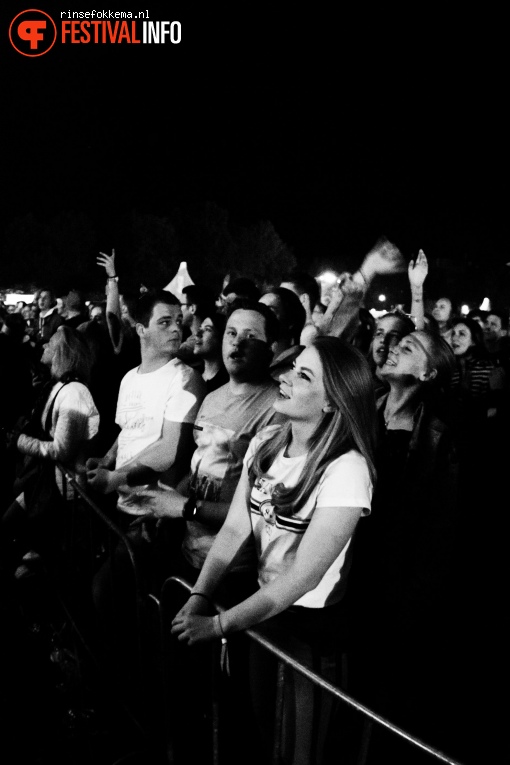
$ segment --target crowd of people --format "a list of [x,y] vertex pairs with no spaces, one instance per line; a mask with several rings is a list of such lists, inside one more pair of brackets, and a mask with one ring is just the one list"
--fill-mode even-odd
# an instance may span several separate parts
[[[397,247],[383,240],[370,251],[354,274],[342,274],[325,299],[312,275],[296,271],[263,288],[244,277],[227,280],[219,296],[205,285],[188,285],[178,297],[168,290],[146,290],[135,296],[123,294],[114,253],[98,255],[98,265],[106,274],[106,301],[86,304],[82,293],[74,288],[60,301],[49,286],[39,290],[30,305],[0,306],[0,345],[5,370],[1,377],[0,414],[5,468],[1,486],[0,563],[4,579],[29,577],[41,556],[59,556],[55,524],[67,503],[55,501],[42,510],[29,475],[35,461],[49,465],[60,491],[58,462],[74,472],[92,496],[117,495],[113,519],[127,535],[136,551],[147,591],[158,592],[167,577],[178,573],[193,584],[192,593],[173,621],[174,651],[233,636],[254,625],[332,683],[345,686],[345,656],[349,662],[349,690],[377,711],[418,734],[438,736],[438,727],[427,730],[431,699],[441,720],[441,683],[484,576],[473,572],[476,544],[482,546],[483,508],[504,502],[504,454],[493,453],[508,426],[510,362],[507,312],[497,309],[460,316],[448,296],[425,297],[428,262],[422,250],[409,264],[409,311],[393,310],[375,319],[363,302],[374,277],[400,272],[407,267]],[[297,765],[327,762],[338,736],[337,709],[298,676],[286,676],[281,762]],[[256,740],[258,762],[270,761],[276,666],[258,646],[234,656],[233,667],[250,687],[247,734]],[[121,546],[102,561],[91,583],[94,605],[107,623],[112,597],[120,600],[129,563]],[[125,622],[108,627],[123,634],[121,650],[129,651],[130,614],[127,604]],[[196,706],[198,671],[186,699]],[[477,567],[488,565],[488,554],[477,556]]]

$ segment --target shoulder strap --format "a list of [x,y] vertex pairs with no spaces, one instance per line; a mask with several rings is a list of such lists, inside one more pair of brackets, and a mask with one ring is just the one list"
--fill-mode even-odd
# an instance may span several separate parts
[[75,380],[66,380],[61,387],[57,392],[52,401],[49,407],[45,420],[44,427],[44,431],[46,435],[49,435],[49,431],[51,426],[51,420],[54,407],[57,398],[64,387],[71,382]]

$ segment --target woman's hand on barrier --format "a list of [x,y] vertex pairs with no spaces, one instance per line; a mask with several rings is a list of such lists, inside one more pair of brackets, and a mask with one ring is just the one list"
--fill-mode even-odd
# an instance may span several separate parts
[[172,625],[182,621],[182,620],[191,615],[210,615],[214,609],[208,599],[197,594],[192,594],[174,618]]
[[[186,642],[190,645],[208,641],[219,638],[215,620],[215,616],[207,616],[186,612],[183,614],[185,607],[177,614],[172,623],[172,634],[176,636],[179,641]],[[192,598],[192,600],[199,600],[199,598]]]

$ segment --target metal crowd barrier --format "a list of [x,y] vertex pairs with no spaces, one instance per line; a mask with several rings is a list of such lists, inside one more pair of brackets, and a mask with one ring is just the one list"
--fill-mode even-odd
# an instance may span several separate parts
[[[76,479],[73,473],[59,465],[67,490],[73,489],[73,517],[69,519],[65,545],[69,565],[76,565],[75,553],[77,538],[77,514],[90,523],[89,553],[91,557],[85,568],[90,565],[90,573],[97,562],[98,556],[106,554],[107,537],[125,545],[131,564],[135,583],[139,649],[138,668],[143,682],[144,665],[141,635],[142,605],[149,603],[158,613],[164,673],[168,666],[168,629],[173,615],[167,612],[165,593],[169,587],[177,586],[189,592],[193,585],[179,577],[171,577],[165,581],[161,593],[148,593],[143,591],[134,552],[128,538],[88,494]],[[284,672],[286,667],[302,675],[318,688],[325,691],[362,716],[364,720],[358,756],[357,765],[369,765],[369,743],[374,725],[381,726],[405,741],[412,747],[422,751],[437,761],[449,765],[463,765],[461,763],[409,733],[361,703],[340,688],[330,683],[301,663],[257,631],[251,628],[246,634],[272,654],[278,660],[277,705],[275,712],[275,733],[273,753],[273,764],[277,765],[280,761],[280,734],[282,729]],[[212,696],[212,760],[215,765],[220,765],[219,726],[218,697]],[[166,729],[163,733],[165,758],[168,763],[175,763],[172,742],[171,715],[168,706],[164,713]],[[89,512],[84,514],[80,503],[84,504]],[[172,693],[168,686],[165,690],[165,697]],[[219,667],[219,646],[216,661]],[[81,528],[82,540],[83,544],[83,528]]]
[[[411,746],[429,755],[437,761],[451,765],[463,765],[459,762],[404,730],[359,702],[340,688],[332,684],[299,662],[291,655],[261,634],[254,628],[245,631],[249,638],[261,645],[278,660],[276,702],[273,753],[273,765],[279,765],[281,753],[281,736],[283,717],[283,687],[286,667],[308,679],[314,686],[330,694],[363,716],[364,722],[357,760],[357,765],[369,765],[369,744],[374,725],[379,725],[405,741]],[[217,704],[212,711],[212,734],[213,764],[217,765],[221,763],[218,731],[220,726]],[[192,591],[192,584],[177,576],[168,578],[163,586],[163,594],[170,585],[177,585],[188,592]],[[162,623],[169,623],[172,616],[162,613]],[[165,599],[161,598],[161,605],[164,612],[165,606]],[[167,632],[163,631],[163,640],[168,638]],[[218,612],[223,610],[217,603]]]
[[[68,501],[64,519],[63,560],[63,570],[55,579],[61,605],[80,643],[104,676],[111,672],[110,692],[142,734],[146,733],[143,722],[131,706],[120,688],[115,687],[116,677],[120,671],[126,681],[122,685],[143,688],[147,680],[146,663],[144,659],[147,653],[143,638],[143,608],[149,594],[144,591],[135,552],[128,537],[83,487],[73,472],[58,464],[62,479],[64,496]],[[97,570],[117,546],[123,546],[129,563],[131,581],[127,585],[135,616],[134,641],[137,650],[127,666],[115,667],[105,663],[98,653],[100,626],[100,619],[94,609],[92,595],[92,583]]]

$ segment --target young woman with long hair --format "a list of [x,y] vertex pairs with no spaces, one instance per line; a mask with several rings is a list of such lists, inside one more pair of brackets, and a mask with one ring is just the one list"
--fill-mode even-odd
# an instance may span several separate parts
[[[275,638],[286,635],[298,660],[319,668],[332,682],[338,681],[338,660],[345,628],[342,602],[350,560],[350,544],[360,516],[369,514],[375,472],[373,457],[375,433],[375,404],[369,365],[360,352],[334,337],[319,337],[299,355],[292,370],[280,376],[280,397],[273,406],[288,417],[287,424],[268,428],[253,439],[246,455],[243,472],[226,520],[208,556],[190,598],[173,621],[173,631],[180,640],[193,644],[218,638],[264,622],[264,629]],[[320,763],[329,714],[323,705],[318,716],[313,714],[313,692],[297,675],[288,682],[285,707],[284,762]],[[208,617],[208,604],[242,546],[254,541],[258,560],[259,589],[255,594],[219,615]],[[266,730],[264,715],[274,716],[266,700],[274,685],[266,682],[262,664],[268,664],[255,648],[252,694],[262,733]]]
[[[31,457],[30,471],[36,464],[61,462],[64,466],[78,472],[85,465],[87,443],[96,435],[99,425],[99,415],[87,385],[89,380],[92,360],[89,348],[83,336],[70,327],[60,327],[45,345],[41,361],[50,368],[50,380],[44,387],[32,413],[29,423],[21,432],[16,431],[10,434],[10,443],[22,454]],[[15,485],[14,500],[3,516],[0,528],[1,545],[8,548],[14,537],[18,544],[10,550],[9,558],[15,560],[21,545],[51,536],[51,524],[56,522],[56,507],[50,506],[41,510],[40,502],[36,512],[32,505],[38,489],[28,497],[27,492],[32,485],[30,475],[22,475]],[[60,469],[53,468],[57,487],[63,494],[63,483]],[[70,492],[66,498],[73,498]]]

